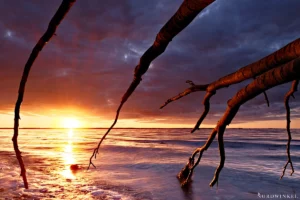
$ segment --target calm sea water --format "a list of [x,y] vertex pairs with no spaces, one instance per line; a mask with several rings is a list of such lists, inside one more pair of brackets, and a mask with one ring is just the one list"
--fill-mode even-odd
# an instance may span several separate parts
[[[295,173],[290,177],[290,167],[287,168],[286,175],[283,179],[279,180],[282,173],[282,169],[287,159],[286,154],[286,145],[287,135],[285,129],[228,129],[224,135],[225,143],[226,159],[225,166],[220,175],[218,187],[210,188],[209,184],[219,163],[219,155],[217,141],[213,143],[209,150],[205,152],[200,164],[195,171],[191,188],[183,190],[175,176],[185,164],[195,148],[203,145],[211,131],[210,129],[203,129],[191,135],[189,129],[114,129],[104,142],[101,148],[100,153],[94,163],[98,168],[86,170],[91,155],[99,139],[106,130],[78,129],[70,130],[64,129],[54,130],[20,130],[19,144],[28,172],[29,189],[24,189],[17,162],[15,158],[11,141],[13,130],[0,130],[0,199],[128,199],[191,200],[209,200],[214,199],[218,200],[233,199],[262,199],[257,195],[293,195],[300,198],[300,130],[292,130],[293,140],[291,144],[291,152]],[[70,164],[78,164],[81,169],[74,173],[70,172]]]

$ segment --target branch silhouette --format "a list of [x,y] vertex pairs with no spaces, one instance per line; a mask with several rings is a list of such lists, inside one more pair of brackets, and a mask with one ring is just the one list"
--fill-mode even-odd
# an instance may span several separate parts
[[29,74],[31,68],[34,62],[45,45],[52,37],[55,33],[56,29],[70,9],[76,0],[63,0],[61,4],[55,14],[51,20],[47,29],[43,36],[39,40],[33,49],[25,65],[18,92],[18,96],[17,101],[15,106],[14,117],[14,134],[12,139],[15,152],[18,161],[21,169],[21,175],[23,179],[25,189],[28,189],[28,184],[26,174],[26,169],[18,145],[18,134],[20,114],[20,108],[23,100],[25,89],[26,84]]
[[[199,163],[204,152],[209,148],[215,137],[218,133],[218,139],[220,155],[220,163],[215,172],[214,177],[210,184],[212,188],[218,181],[220,173],[224,165],[225,161],[225,154],[223,136],[227,125],[229,125],[234,118],[238,111],[241,106],[248,101],[252,99],[265,91],[271,88],[294,80],[298,80],[300,76],[300,58],[296,58],[298,59],[293,60],[288,63],[281,66],[268,71],[259,76],[249,84],[245,87],[238,91],[235,96],[228,101],[228,105],[226,110],[223,116],[219,121],[208,138],[206,143],[201,147],[197,148],[189,159],[189,162],[182,169],[177,176],[183,186],[187,185],[190,181],[192,175],[195,168]],[[194,163],[195,157],[198,153],[200,154],[196,163]]]
[[[166,106],[170,103],[180,99],[194,92],[200,91],[204,91],[208,94],[204,98],[204,106],[205,104],[204,112],[201,116],[196,125],[192,131],[193,132],[199,128],[203,120],[207,114],[209,109],[206,108],[210,100],[213,95],[208,93],[212,93],[216,94],[217,90],[239,83],[248,79],[254,78],[266,72],[279,66],[287,63],[299,57],[300,55],[300,39],[297,39],[283,47],[277,51],[255,62],[243,67],[238,70],[219,79],[209,84],[203,85],[193,85],[177,95],[167,100],[160,108],[162,108]],[[269,107],[269,101],[267,96],[265,92],[264,93],[265,99]]]
[[[180,7],[176,12],[170,19],[161,29],[157,35],[155,40],[153,44],[141,57],[139,63],[135,68],[134,73],[134,78],[131,84],[126,92],[123,96],[117,112],[116,118],[111,126],[108,130],[104,135],[98,144],[97,148],[95,149],[91,158],[94,156],[96,158],[95,154],[99,153],[99,149],[102,142],[117,122],[119,114],[123,105],[128,99],[135,90],[141,81],[143,76],[147,71],[152,61],[154,60],[165,51],[169,43],[174,37],[189,25],[198,14],[200,12],[209,5],[216,0],[184,0]],[[92,163],[90,158],[90,163],[88,169]]]
[[286,168],[288,164],[290,164],[292,171],[290,175],[292,175],[294,172],[293,164],[291,159],[290,152],[290,143],[292,139],[291,135],[290,126],[290,121],[291,123],[290,116],[290,108],[289,103],[290,97],[297,91],[298,83],[299,85],[299,80],[294,80],[290,89],[285,96],[284,100],[286,111],[286,123],[287,123],[286,127],[288,136],[287,149],[287,155],[288,159],[284,167],[282,175],[280,178],[281,180],[285,174]]

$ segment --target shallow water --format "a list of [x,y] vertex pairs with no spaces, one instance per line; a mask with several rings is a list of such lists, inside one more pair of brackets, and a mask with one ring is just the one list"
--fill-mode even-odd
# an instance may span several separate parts
[[[211,130],[206,128],[191,135],[189,129],[114,129],[104,142],[94,163],[98,168],[86,170],[91,155],[105,129],[76,129],[72,130],[62,129],[27,130],[21,129],[19,139],[19,144],[27,170],[29,185],[30,189],[24,189],[17,162],[13,150],[11,139],[13,130],[0,130],[0,199],[121,199],[168,199],[181,200],[188,199],[192,200],[229,199],[259,199],[258,194],[297,195],[300,199],[300,130],[292,130],[293,139],[291,146],[291,154],[295,171],[294,176],[289,176],[291,166],[288,166],[285,177],[281,180],[282,169],[286,161],[286,131],[282,129],[228,129],[224,135],[226,156],[225,166],[220,175],[218,187],[210,188],[209,184],[219,163],[219,155],[217,141],[212,144],[209,150],[205,152],[200,164],[195,171],[190,189],[183,190],[177,180],[176,175],[185,164],[195,148],[204,144]],[[70,164],[77,164],[80,169],[71,173]]]

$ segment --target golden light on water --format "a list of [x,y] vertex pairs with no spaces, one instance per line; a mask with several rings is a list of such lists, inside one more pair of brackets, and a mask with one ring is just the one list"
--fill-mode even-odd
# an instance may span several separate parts
[[60,173],[67,179],[76,179],[76,177],[72,171],[71,172],[70,165],[75,164],[76,161],[73,155],[73,129],[69,129],[68,134],[68,142],[64,147],[63,160],[65,165],[65,169]]
[[68,137],[69,139],[73,137],[73,130],[71,128],[68,133]]

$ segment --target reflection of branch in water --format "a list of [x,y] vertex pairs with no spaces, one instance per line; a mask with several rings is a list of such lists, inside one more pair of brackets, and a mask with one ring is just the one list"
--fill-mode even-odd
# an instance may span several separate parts
[[191,183],[193,182],[191,180],[189,183],[182,187],[181,187],[185,197],[185,199],[189,200],[193,200],[194,198],[193,191],[193,187]]

